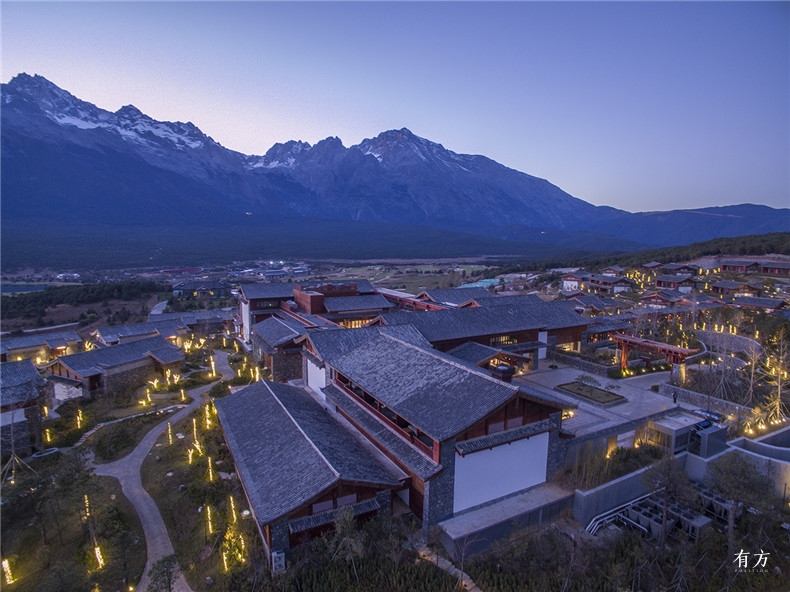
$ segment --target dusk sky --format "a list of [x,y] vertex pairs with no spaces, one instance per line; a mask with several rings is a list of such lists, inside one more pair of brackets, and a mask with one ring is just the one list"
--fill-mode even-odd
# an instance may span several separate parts
[[545,178],[582,200],[632,211],[661,210],[747,203],[790,208],[790,2],[547,2],[393,2],[309,3],[117,2],[2,2],[2,82],[21,72],[41,75],[80,98],[112,112],[129,103],[157,120],[190,121],[225,147],[248,154],[263,154],[275,143],[299,139],[311,143],[336,135],[347,147],[389,129],[404,127],[457,153],[481,154],[523,172]]

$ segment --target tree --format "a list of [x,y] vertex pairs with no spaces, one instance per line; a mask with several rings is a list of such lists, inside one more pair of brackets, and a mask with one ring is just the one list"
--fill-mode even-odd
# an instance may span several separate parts
[[784,387],[787,380],[788,367],[790,367],[790,345],[788,341],[787,330],[784,325],[770,341],[767,347],[768,369],[768,383],[771,388],[769,395],[763,402],[763,406],[766,412],[766,418],[769,422],[781,420],[787,415],[787,409],[784,399]]
[[179,574],[179,566],[177,558],[175,554],[171,554],[155,562],[149,572],[149,583],[147,589],[148,592],[173,592],[173,586]]
[[643,474],[642,479],[644,486],[649,489],[655,489],[660,493],[662,512],[661,528],[659,541],[662,546],[665,542],[667,533],[668,511],[670,500],[674,500],[684,505],[690,504],[694,498],[694,491],[680,461],[673,455],[668,455],[664,459],[653,465]]
[[359,581],[355,560],[364,556],[365,548],[365,533],[358,528],[353,511],[348,507],[343,507],[337,513],[335,519],[335,528],[332,534],[330,535],[328,548],[332,552],[331,559],[343,559],[347,564],[351,562],[356,580]]
[[[740,508],[745,504],[753,507],[765,509],[770,502],[770,497],[767,493],[773,491],[773,484],[768,478],[757,471],[752,464],[741,452],[730,452],[709,464],[705,480],[709,487],[714,491],[729,500],[730,506],[728,513],[728,557],[730,561],[736,554],[735,526],[735,520]],[[733,575],[734,564],[728,560],[730,581]]]
[[601,384],[596,378],[591,375],[586,374],[582,374],[577,377],[577,382],[587,389],[587,393],[592,393],[592,388],[600,388]]

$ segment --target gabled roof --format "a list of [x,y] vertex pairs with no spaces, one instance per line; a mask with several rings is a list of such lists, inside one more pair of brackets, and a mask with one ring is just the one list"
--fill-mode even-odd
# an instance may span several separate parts
[[167,338],[174,338],[188,331],[188,327],[180,317],[150,321],[142,323],[103,327],[96,329],[95,333],[104,343],[113,343],[128,338],[148,335],[153,336],[158,335]]
[[71,343],[82,344],[82,339],[74,330],[61,331],[29,334],[18,336],[3,337],[0,341],[0,353],[7,353],[14,350],[47,345],[46,346],[51,349],[68,346]]
[[49,366],[59,362],[68,367],[78,375],[84,377],[100,374],[106,369],[129,364],[151,357],[167,364],[184,359],[183,351],[160,336],[156,336],[107,347],[102,347],[87,351],[59,357]]
[[35,399],[39,396],[37,389],[46,383],[29,359],[15,362],[8,362],[0,364],[0,405],[4,406],[22,403]]
[[211,310],[199,310],[186,312],[176,313],[149,314],[148,322],[157,322],[169,320],[176,320],[181,322],[189,327],[193,327],[202,323],[221,322],[230,321],[234,319],[235,313],[235,309],[215,309]]
[[360,311],[371,311],[373,312],[392,309],[394,305],[387,300],[383,295],[377,294],[364,295],[341,297],[324,297],[324,306],[328,313]]
[[307,337],[312,344],[318,356],[323,360],[331,365],[339,357],[350,351],[363,345],[381,334],[386,334],[397,338],[404,342],[428,349],[432,348],[431,344],[413,327],[409,325],[402,326],[378,326],[355,329],[344,329],[324,331],[314,331],[309,333]]
[[289,385],[264,381],[252,385],[214,403],[229,447],[257,519],[262,524],[269,524],[308,503],[341,481],[391,487],[399,486],[400,479],[382,465],[368,452],[303,389]]
[[660,275],[655,278],[656,283],[660,281],[670,283],[686,283],[690,281],[693,283],[695,283],[693,276],[687,275]]
[[288,299],[293,298],[293,293],[296,283],[286,283],[243,284],[239,285],[239,293],[246,299]]
[[712,287],[727,289],[735,289],[740,288],[745,286],[750,287],[746,282],[739,282],[728,280],[722,280],[712,284],[711,288]]
[[511,385],[438,352],[411,345],[388,335],[379,333],[363,344],[335,358],[330,365],[390,409],[423,432],[438,441],[444,441],[461,432],[516,396],[519,387]]
[[594,295],[581,295],[568,299],[569,304],[576,302],[587,308],[589,308],[601,311],[605,310],[609,306],[617,304],[609,299],[611,302],[607,303],[604,299]]
[[494,357],[500,353],[499,349],[470,341],[448,351],[447,354],[452,356],[462,361],[469,363],[473,365],[477,365]]
[[275,347],[293,340],[307,333],[306,327],[295,319],[273,316],[251,326],[251,332],[259,337],[270,346]]
[[656,268],[661,267],[664,265],[661,263],[656,261],[652,261],[641,265],[642,268]]
[[492,295],[487,289],[480,287],[473,287],[471,288],[437,289],[424,290],[417,295],[417,299],[429,300],[438,304],[444,304],[450,306],[458,306],[476,298],[486,298]]
[[541,302],[530,303],[503,304],[498,306],[456,309],[416,313],[404,312],[383,313],[380,318],[388,325],[412,324],[430,343],[458,339],[470,339],[481,336],[506,334],[520,331],[539,330],[551,330],[563,328],[587,326],[588,322],[572,310],[563,302]]
[[501,306],[510,306],[519,305],[538,304],[543,302],[540,297],[535,294],[503,295],[489,295],[485,297],[474,298],[474,302],[482,307]]
[[741,296],[735,299],[732,303],[736,306],[743,306],[753,308],[778,309],[783,307],[785,305],[785,301],[781,299],[762,297]]

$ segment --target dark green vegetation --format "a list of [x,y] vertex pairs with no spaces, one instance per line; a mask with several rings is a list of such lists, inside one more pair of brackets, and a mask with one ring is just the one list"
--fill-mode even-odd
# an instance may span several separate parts
[[556,479],[569,489],[578,489],[587,490],[592,489],[606,482],[623,476],[648,466],[662,458],[663,454],[662,450],[655,446],[643,443],[637,447],[631,448],[617,448],[605,456],[594,445],[587,443],[577,454],[571,467],[566,469],[563,474],[558,475]]
[[[11,319],[23,317],[32,318],[41,318],[46,316],[48,309],[64,304],[69,305],[97,304],[112,300],[134,301],[155,294],[169,291],[171,287],[151,281],[129,281],[129,282],[51,286],[46,287],[43,291],[0,296],[0,319]],[[120,322],[125,322],[129,319],[119,319]]]
[[[515,257],[535,263],[559,256],[569,258],[586,255],[584,251],[555,245],[501,240],[457,232],[392,224],[310,219],[270,219],[251,221],[250,217],[242,216],[223,227],[191,225],[177,226],[148,226],[77,230],[56,225],[48,227],[38,226],[33,233],[29,228],[4,228],[0,238],[3,253],[2,270],[8,271],[29,267],[112,269],[124,267],[221,264],[229,261],[265,258],[343,259],[442,258],[489,256]],[[112,249],[96,249],[96,243],[112,244]],[[85,241],[84,235],[92,235],[92,241]]]
[[84,446],[94,449],[96,462],[110,462],[118,459],[131,452],[148,432],[151,428],[165,420],[165,415],[155,412],[129,418],[100,428],[85,441]]
[[2,539],[2,558],[8,559],[15,584],[1,586],[10,592],[83,592],[89,590],[124,590],[139,581],[146,561],[146,545],[137,514],[123,495],[117,480],[91,476],[84,459],[76,450],[30,460],[30,469],[22,468],[17,471],[15,482],[3,484]]
[[[578,267],[593,270],[616,264],[625,267],[638,267],[642,264],[654,260],[662,263],[687,261],[706,256],[731,255],[744,256],[758,256],[775,253],[782,254],[790,254],[790,232],[758,234],[727,238],[719,238],[687,245],[629,252],[613,250],[603,256],[589,253],[578,256],[565,257],[559,253],[543,260],[542,264],[547,268]],[[511,261],[501,260],[497,263],[502,267],[485,273],[483,277],[494,277],[502,273],[512,273],[534,269],[534,265],[528,261],[515,264]]]
[[[742,512],[739,519],[725,523],[717,521],[695,543],[679,530],[670,531],[666,546],[653,539],[646,540],[634,530],[609,528],[592,538],[571,527],[550,528],[523,538],[502,542],[494,553],[467,562],[465,569],[484,592],[531,592],[537,590],[562,590],[577,592],[629,590],[635,592],[657,592],[671,590],[702,592],[732,591],[775,592],[786,590],[788,570],[790,566],[790,538],[781,525],[789,520],[783,501],[775,496],[772,488],[746,459],[731,453],[713,462],[707,485],[724,496],[755,510]],[[646,479],[659,487],[672,481],[668,497],[694,509],[698,503],[684,473],[674,461],[661,461],[645,474]],[[738,570],[736,555],[739,549],[748,554],[748,569]],[[757,555],[765,552],[765,565],[755,568]]]

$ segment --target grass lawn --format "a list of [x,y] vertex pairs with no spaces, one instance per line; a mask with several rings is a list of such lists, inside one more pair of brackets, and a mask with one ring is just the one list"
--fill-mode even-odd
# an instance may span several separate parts
[[[3,485],[2,538],[2,557],[8,560],[14,582],[10,583],[4,578],[2,589],[9,592],[57,592],[93,590],[97,585],[100,590],[125,590],[139,581],[146,563],[146,547],[141,525],[134,509],[122,493],[116,479],[90,476],[74,455],[58,453],[30,461],[30,467],[38,473],[25,469],[18,470],[14,485],[7,482]],[[87,495],[89,512],[86,516],[85,495]]]
[[160,411],[134,417],[112,424],[101,427],[85,440],[83,446],[94,450],[95,455],[94,459],[97,463],[114,461],[128,454],[136,447],[151,428],[167,419],[172,414],[165,411]]
[[624,401],[625,397],[596,387],[583,384],[579,382],[573,382],[559,385],[559,388],[595,403],[604,405]]

